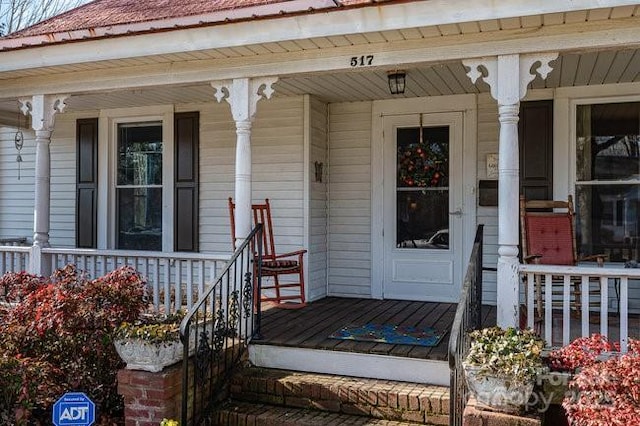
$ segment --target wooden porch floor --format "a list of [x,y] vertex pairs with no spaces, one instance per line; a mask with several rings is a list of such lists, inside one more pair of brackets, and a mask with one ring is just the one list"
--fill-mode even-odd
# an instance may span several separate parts
[[[363,299],[329,297],[308,304],[305,308],[295,310],[264,306],[262,314],[262,331],[263,339],[255,343],[288,347],[329,350],[436,360],[446,360],[450,333],[457,305],[446,303]],[[332,339],[327,336],[346,325],[363,325],[367,323],[380,323],[404,326],[428,327],[447,332],[436,347],[430,347]],[[483,325],[490,326],[496,324],[496,308],[491,306],[483,306]]]

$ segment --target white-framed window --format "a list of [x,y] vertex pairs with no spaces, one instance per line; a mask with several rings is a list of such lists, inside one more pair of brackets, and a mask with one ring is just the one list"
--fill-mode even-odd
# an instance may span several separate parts
[[105,110],[100,112],[98,165],[99,170],[98,197],[98,248],[108,249],[162,251],[173,251],[173,237],[174,175],[173,110],[167,107],[148,107]]
[[610,101],[606,100],[598,100],[575,104],[575,177],[576,237],[579,252],[583,254],[608,254],[611,261],[621,261],[640,258],[640,100],[615,99]]

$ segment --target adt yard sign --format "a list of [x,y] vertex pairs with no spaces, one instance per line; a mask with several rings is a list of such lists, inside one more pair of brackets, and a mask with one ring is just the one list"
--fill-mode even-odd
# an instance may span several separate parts
[[91,426],[95,421],[95,405],[83,392],[69,392],[62,396],[54,405],[52,419],[55,426]]

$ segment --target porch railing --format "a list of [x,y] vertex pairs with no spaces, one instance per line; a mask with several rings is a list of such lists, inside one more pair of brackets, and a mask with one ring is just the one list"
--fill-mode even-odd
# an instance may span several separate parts
[[217,403],[224,396],[221,392],[235,367],[245,356],[249,341],[260,336],[261,309],[259,296],[261,285],[262,225],[258,225],[236,251],[215,282],[198,300],[181,323],[180,332],[184,350],[181,419],[181,425],[213,424],[210,418]]
[[[573,267],[550,265],[534,265],[522,264],[519,269],[526,283],[525,299],[527,326],[531,328],[538,326],[537,320],[541,320],[543,336],[548,345],[556,345],[561,342],[563,346],[569,344],[572,338],[589,336],[592,332],[591,326],[595,323],[599,333],[612,338],[612,330],[609,325],[610,313],[619,318],[619,339],[622,352],[626,352],[628,343],[629,307],[629,286],[631,282],[640,282],[640,269],[625,269],[621,267]],[[542,302],[543,310],[539,313],[535,306],[536,285],[541,285],[541,292],[544,296]],[[579,323],[579,331],[572,327],[572,321]],[[615,309],[609,309],[609,305],[613,300]],[[580,298],[577,302],[574,298],[574,294],[579,294]],[[574,293],[575,286],[579,287],[579,292]]]
[[0,274],[4,274],[6,272],[19,272],[28,270],[31,250],[31,247],[8,245],[2,245],[0,248]]
[[468,392],[464,378],[462,362],[470,348],[469,331],[481,328],[482,314],[482,291],[483,225],[478,225],[473,247],[464,281],[461,295],[452,327],[449,343],[448,356],[450,371],[450,425],[457,426],[461,425],[463,413],[468,397]]
[[203,296],[210,283],[214,282],[217,275],[230,255],[191,253],[182,252],[176,253],[141,251],[105,250],[58,248],[44,248],[41,252],[50,259],[51,270],[62,267],[67,264],[71,263],[95,278],[123,266],[132,266],[146,278],[150,296],[150,301],[156,310],[163,309],[167,312],[172,312],[179,309],[189,310],[199,298]]

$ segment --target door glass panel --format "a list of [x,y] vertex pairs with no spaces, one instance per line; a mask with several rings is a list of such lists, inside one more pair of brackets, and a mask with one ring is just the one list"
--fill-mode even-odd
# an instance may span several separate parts
[[450,130],[448,126],[439,127],[403,128],[397,130],[397,148],[396,215],[397,220],[396,237],[396,247],[401,248],[426,249],[449,249],[449,136]]

